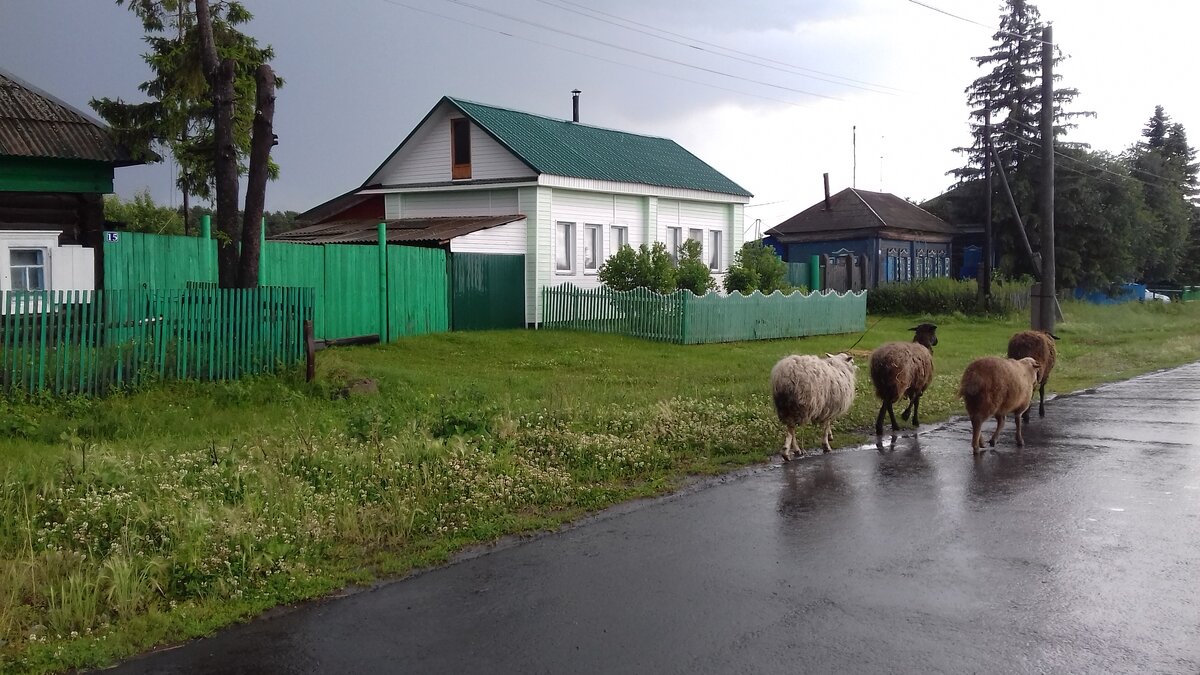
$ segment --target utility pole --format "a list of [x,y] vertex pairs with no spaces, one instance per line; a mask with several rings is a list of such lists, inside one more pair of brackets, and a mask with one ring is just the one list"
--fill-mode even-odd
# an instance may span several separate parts
[[1055,329],[1057,299],[1054,237],[1054,149],[1053,50],[1052,26],[1046,25],[1043,30],[1042,41],[1042,75],[1041,92],[1042,96],[1041,127],[1042,144],[1041,209],[1042,221],[1041,236],[1042,278],[1038,325],[1033,328],[1053,333]]
[[983,141],[984,145],[983,162],[984,187],[983,204],[983,261],[979,261],[983,266],[983,274],[979,281],[979,294],[983,296],[983,305],[985,310],[991,308],[991,159],[991,108],[983,108]]

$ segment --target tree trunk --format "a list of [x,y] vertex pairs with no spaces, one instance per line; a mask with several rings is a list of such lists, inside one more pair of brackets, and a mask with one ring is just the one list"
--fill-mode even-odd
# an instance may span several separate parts
[[238,286],[245,288],[257,287],[258,283],[262,222],[271,148],[274,144],[273,121],[275,102],[275,76],[271,67],[263,63],[256,71],[256,110],[252,131],[247,190],[242,227],[242,244],[239,271]]
[[238,179],[237,155],[233,126],[235,95],[234,87],[235,65],[231,59],[218,60],[208,0],[195,0],[197,24],[201,44],[200,55],[213,103],[215,152],[214,171],[217,229],[223,235],[218,244],[218,270],[219,286],[228,288],[236,286],[238,270],[238,252],[235,244],[238,240],[237,223]]

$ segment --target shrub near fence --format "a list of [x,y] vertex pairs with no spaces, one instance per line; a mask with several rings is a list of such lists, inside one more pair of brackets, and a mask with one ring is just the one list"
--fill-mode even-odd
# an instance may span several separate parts
[[249,289],[190,288],[177,290],[145,289],[82,291],[3,292],[0,321],[0,389],[5,392],[102,393],[151,378],[186,379],[232,379],[254,373],[270,372],[304,357],[303,321],[313,319],[313,290],[277,287]]
[[614,291],[604,287],[585,289],[567,284],[543,289],[543,328],[577,330],[620,334],[647,339],[685,344],[695,344],[793,337],[861,331],[865,329],[866,293],[793,294],[787,295],[778,292],[765,296],[757,292],[747,296],[737,293],[727,296],[711,293],[698,297],[685,289],[664,295],[645,290]]

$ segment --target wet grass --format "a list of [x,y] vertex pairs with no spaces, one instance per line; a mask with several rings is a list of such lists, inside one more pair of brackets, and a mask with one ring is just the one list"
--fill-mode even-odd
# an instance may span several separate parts
[[[297,374],[216,384],[172,383],[99,400],[41,398],[0,403],[0,672],[38,672],[97,666],[165,642],[196,636],[268,608],[443,561],[466,545],[547,528],[620,501],[676,489],[688,475],[716,473],[769,458],[783,441],[766,392],[768,370],[784,354],[845,351],[860,335],[686,347],[608,336],[538,331],[506,331],[424,336],[382,346],[327,350],[319,355],[319,381],[306,385]],[[1071,304],[1058,331],[1060,359],[1048,389],[1063,393],[1200,358],[1200,304],[1099,307]],[[1025,319],[914,317],[869,318],[870,329],[854,349],[863,366],[869,350],[888,340],[912,338],[907,328],[929,318],[940,324],[936,378],[921,407],[926,424],[962,412],[954,393],[961,371],[972,357],[1003,353],[1009,334],[1026,326]],[[855,407],[835,428],[840,444],[861,443],[873,425],[877,404],[862,366]],[[366,376],[379,382],[379,395],[341,397],[344,386]],[[816,448],[817,433],[806,429],[799,442]]]

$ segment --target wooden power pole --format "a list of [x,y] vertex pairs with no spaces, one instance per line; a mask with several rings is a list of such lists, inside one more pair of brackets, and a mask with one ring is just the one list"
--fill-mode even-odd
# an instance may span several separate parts
[[1052,26],[1044,26],[1042,38],[1042,74],[1041,93],[1042,97],[1041,126],[1042,145],[1041,208],[1041,244],[1042,274],[1038,324],[1034,328],[1053,333],[1055,329],[1057,298],[1056,287],[1054,216],[1054,181],[1055,166],[1054,153],[1054,118],[1053,63],[1054,51]]
[[991,286],[993,253],[992,249],[993,233],[993,219],[992,197],[993,189],[990,108],[984,108],[984,163],[985,185],[984,207],[985,211],[984,230],[984,240],[982,249],[980,290],[985,311],[991,307]]

